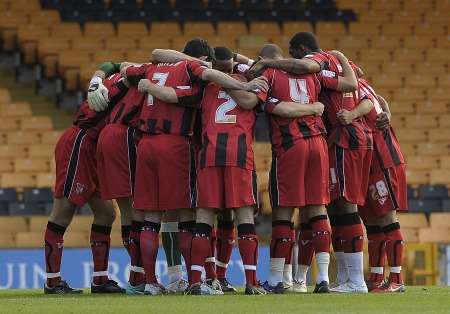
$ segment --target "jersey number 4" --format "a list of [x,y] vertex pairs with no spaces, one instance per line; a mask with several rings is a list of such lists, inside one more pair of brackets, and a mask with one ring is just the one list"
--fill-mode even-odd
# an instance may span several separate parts
[[222,99],[227,100],[223,103],[216,109],[215,120],[216,123],[236,123],[236,115],[232,115],[228,114],[227,113],[234,109],[237,105],[236,103],[226,92],[220,91],[218,97],[218,99]]
[[296,79],[290,78],[289,80],[289,84],[290,96],[293,101],[299,103],[304,104],[308,104],[310,99],[308,93],[306,80],[302,79]]
[[[156,84],[160,86],[164,86],[167,80],[169,73],[165,73],[155,72],[152,77],[152,81],[155,82],[156,80]],[[152,95],[150,94],[148,94],[147,103],[147,105],[154,105],[154,100]]]

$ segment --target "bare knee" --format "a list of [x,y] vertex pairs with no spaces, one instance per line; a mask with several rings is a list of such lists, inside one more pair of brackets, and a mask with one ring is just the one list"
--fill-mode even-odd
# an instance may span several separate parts
[[49,218],[49,221],[65,227],[67,227],[71,222],[76,210],[76,205],[70,202],[68,199],[64,198],[59,198],[61,199],[55,199],[54,202],[52,212]]
[[213,227],[215,219],[216,215],[216,210],[211,208],[198,208],[196,212],[196,223],[200,223],[207,224]]
[[237,225],[244,224],[254,224],[254,218],[253,211],[254,213],[254,208],[250,206],[244,206],[246,207],[242,207],[235,210],[236,212],[236,221]]
[[289,207],[280,207],[275,209],[274,208],[272,215],[272,219],[273,221],[280,220],[285,220],[290,221],[292,220],[293,208]]
[[343,198],[342,198],[335,200],[330,207],[331,208],[330,213],[330,214],[335,215],[342,215],[346,214],[357,213],[357,205],[355,204],[350,203]]
[[111,201],[105,201],[98,199],[93,201],[89,202],[90,205],[94,215],[94,224],[102,225],[107,226],[111,226],[115,220],[116,218],[116,213],[113,206]]

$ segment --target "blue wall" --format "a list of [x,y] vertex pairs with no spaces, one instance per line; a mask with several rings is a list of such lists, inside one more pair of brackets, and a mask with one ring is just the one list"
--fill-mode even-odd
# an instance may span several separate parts
[[[45,281],[45,272],[44,251],[41,249],[13,249],[11,250],[0,250],[0,289],[21,288],[42,288]],[[61,271],[62,277],[66,280],[74,287],[89,287],[91,282],[92,266],[91,253],[89,249],[65,249],[64,252]],[[110,251],[110,265],[109,270],[111,278],[119,282],[119,284],[124,285],[128,278],[129,257],[124,249],[117,248]],[[235,247],[228,269],[227,277],[233,285],[244,285],[245,279],[239,252]],[[269,247],[260,247],[259,251],[258,266],[258,278],[264,281],[267,277],[269,266]],[[157,275],[164,285],[167,283],[167,268],[164,251],[160,249],[156,266]]]

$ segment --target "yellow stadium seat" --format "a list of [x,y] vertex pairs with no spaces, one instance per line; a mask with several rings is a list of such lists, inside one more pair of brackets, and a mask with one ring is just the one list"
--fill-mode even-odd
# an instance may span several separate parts
[[400,1],[382,0],[379,0],[371,2],[371,8],[374,9],[378,10],[395,11],[401,9],[401,3]]
[[21,48],[24,42],[34,41],[36,42],[42,37],[48,37],[49,34],[48,27],[38,24],[28,24],[24,25],[20,25],[17,31],[17,36],[18,42]]
[[1,187],[3,188],[7,188],[12,187],[20,190],[26,187],[35,187],[36,185],[36,180],[34,176],[30,174],[24,173],[3,173],[1,176]]
[[412,156],[407,158],[407,165],[408,169],[415,170],[428,170],[434,169],[438,167],[438,160],[436,157],[430,156]]
[[393,37],[397,36],[397,38],[411,35],[412,33],[413,28],[411,24],[397,24],[392,23],[388,24],[383,24],[382,27],[382,34]]
[[237,41],[235,37],[233,36],[229,37],[231,36],[226,37],[224,36],[215,36],[207,39],[210,46],[214,47],[223,46],[227,47],[233,51],[236,50],[237,46]]
[[368,49],[366,50],[362,50],[360,54],[362,55],[360,57],[361,61],[370,63],[377,62],[383,63],[385,62],[389,62],[391,58],[390,54],[388,51],[372,49]]
[[444,38],[442,38],[436,42],[436,47],[439,49],[450,49],[450,41],[447,36],[447,40],[444,36]]
[[438,87],[439,88],[434,88],[434,89],[427,92],[427,98],[428,100],[433,102],[436,101],[440,102],[444,102],[448,103],[448,89],[446,89]]
[[13,172],[14,170],[14,162],[10,159],[0,159],[0,173],[7,172]]
[[437,63],[448,62],[448,51],[444,49],[430,49],[426,51],[426,57],[427,61]]
[[41,9],[39,0],[13,0],[15,1],[10,1],[9,9],[12,11],[29,12],[36,12],[40,10]]
[[31,116],[32,113],[30,104],[26,102],[17,102],[13,103],[10,103],[2,104],[0,108],[1,109],[0,114],[3,117],[20,117]]
[[39,232],[44,233],[47,224],[49,219],[49,217],[45,216],[31,216],[29,219],[29,231],[32,232]]
[[316,24],[316,26],[315,30],[320,39],[321,36],[327,36],[331,35],[336,36],[342,36],[346,34],[346,30],[344,24],[340,22],[320,22]]
[[258,57],[259,53],[259,49],[257,48],[238,48],[236,52],[242,55],[246,56],[250,58],[255,59]]
[[263,45],[267,43],[267,38],[266,38],[262,36],[254,36],[248,35],[250,36],[243,36],[239,38],[238,44],[239,48],[248,49],[257,49],[259,50]]
[[391,117],[391,124],[396,128],[401,128],[405,127],[405,119],[404,117],[400,115],[396,115]]
[[431,213],[430,216],[430,228],[435,228],[437,229],[442,228],[446,228],[450,229],[450,213]]
[[326,51],[336,49],[337,43],[337,39],[333,37],[326,37],[324,36],[319,39],[320,47],[324,50]]
[[419,62],[424,60],[424,56],[422,52],[418,50],[412,49],[398,49],[393,52],[394,56],[394,60],[399,61],[406,61]]
[[89,238],[89,233],[83,232],[67,232],[66,234],[65,232],[64,242],[64,246],[66,247],[70,247],[81,248],[90,247]]
[[311,23],[307,22],[290,21],[288,22],[284,22],[283,24],[282,31],[284,36],[287,36],[291,38],[292,36],[298,32],[313,32],[313,28]]
[[181,37],[176,37],[172,38],[172,49],[180,51],[183,50],[183,49],[190,38],[191,37],[179,36]]
[[388,64],[384,64],[383,67],[383,72],[390,75],[400,75],[404,78],[405,74],[410,74],[413,68],[413,66],[411,62],[401,62],[395,61]]
[[93,216],[75,216],[72,221],[72,222],[68,228],[68,232],[83,232],[87,233],[90,231],[93,220]]
[[0,159],[13,159],[17,157],[23,157],[26,153],[26,147],[22,145],[0,145]]
[[18,232],[16,235],[16,244],[17,248],[40,248],[44,247],[44,241],[42,232]]
[[422,142],[427,140],[427,137],[423,129],[411,128],[402,128],[396,130],[396,134],[401,143],[406,142],[414,142],[414,143],[418,142]]
[[439,118],[439,127],[442,128],[450,128],[450,114],[445,114],[447,115],[440,115]]
[[155,22],[151,24],[151,26],[150,31],[152,36],[156,37],[161,36],[173,37],[182,35],[181,31],[180,26],[178,23],[174,22]]
[[337,7],[340,9],[352,9],[358,11],[358,12],[365,11],[369,8],[369,1],[363,1],[345,0],[337,0]]
[[105,49],[110,50],[116,50],[121,51],[132,50],[136,49],[137,43],[135,39],[134,38],[120,37],[110,37],[106,39],[106,44]]
[[403,1],[403,8],[408,11],[425,10],[423,11],[431,9],[433,6],[433,5],[432,1],[414,0]]
[[120,231],[116,230],[113,228],[111,235],[111,241],[110,243],[111,247],[119,247],[119,248],[123,247],[123,242]]
[[148,29],[146,24],[145,23],[135,22],[122,22],[118,23],[117,31],[117,35],[120,37],[124,37],[128,36],[133,37],[144,37],[148,35]]
[[445,155],[449,153],[449,149],[447,145],[440,143],[420,143],[417,145],[418,153],[419,155],[428,156],[438,156]]
[[11,131],[18,130],[20,125],[19,126],[18,120],[14,119],[15,118],[0,117],[0,131]]
[[2,104],[7,104],[11,102],[11,97],[8,89],[0,88],[0,106],[2,106]]
[[41,143],[44,144],[50,144],[54,145],[58,141],[61,136],[63,132],[64,131],[60,131],[54,130],[55,131],[50,131],[42,132],[41,137]]
[[33,131],[37,130],[41,131],[45,131],[53,129],[53,123],[50,117],[48,116],[34,116],[30,117],[25,117],[20,119],[20,121],[21,129],[25,131]]
[[106,22],[86,22],[84,25],[84,34],[89,36],[92,37],[107,38],[108,37],[115,36],[115,31],[112,23]]
[[0,247],[3,248],[16,248],[15,233],[11,232],[3,232],[3,230],[0,234]]
[[430,180],[429,173],[429,171],[425,170],[407,170],[406,172],[407,178],[407,182],[410,184],[415,185],[424,184],[428,184]]
[[422,62],[414,64],[414,69],[415,73],[431,75],[436,77],[447,72],[446,68],[439,62],[425,61],[427,62]]
[[412,128],[419,128],[417,129],[426,128],[432,128],[437,126],[438,125],[438,121],[437,116],[433,115],[409,115],[405,117],[406,125],[407,127]]
[[376,89],[381,88],[387,88],[393,90],[400,88],[404,85],[403,84],[401,77],[395,76],[389,76],[385,74],[381,74],[373,78],[372,82]]
[[438,169],[433,169],[432,171],[431,169],[430,182],[430,183],[435,185],[440,184],[442,184],[450,186],[450,170]]
[[[166,37],[142,37],[138,39],[138,48],[145,51],[145,49],[150,57],[151,55],[152,50],[159,48],[166,48],[170,47],[170,43],[168,38]],[[183,42],[183,48],[184,46],[185,42],[184,44]],[[147,61],[150,60],[149,58]]]
[[148,50],[144,50],[138,49],[140,50],[135,50],[129,51],[126,53],[126,57],[125,59],[130,62],[138,63],[142,63],[149,62],[150,59],[151,61],[151,54]]
[[185,36],[196,37],[200,37],[213,36],[215,33],[212,23],[206,22],[186,22],[184,25],[184,34]]
[[402,234],[405,241],[409,243],[415,243],[419,242],[418,231],[420,229],[414,228],[404,228],[402,225]]
[[[357,61],[357,66],[359,66],[362,70],[364,72],[364,76],[371,75],[369,76],[374,76],[380,74],[382,71],[382,69],[378,63],[377,63],[358,62]],[[347,51],[348,50],[344,50],[346,54],[348,54]]]
[[14,166],[15,172],[28,173],[44,172],[49,171],[49,163],[48,159],[26,158],[16,158]]
[[251,35],[255,35],[266,36],[272,38],[274,38],[281,35],[281,31],[279,25],[275,22],[252,22],[251,24],[250,22],[249,32]]
[[401,48],[401,43],[396,36],[389,35],[384,35],[382,36],[378,36],[374,38],[371,39],[371,47],[375,49],[381,50],[382,49],[392,50]]
[[438,129],[429,129],[428,131],[428,135],[429,141],[434,143],[441,142],[443,146],[446,141],[448,144],[450,137],[450,129],[442,129],[436,128]]
[[435,46],[434,39],[427,36],[407,36],[403,41],[404,48],[411,49],[420,49],[424,51],[430,49],[431,51],[434,46]]
[[450,170],[450,156],[441,156],[440,161],[440,167],[441,169],[445,169]]
[[434,228],[423,228],[419,229],[419,241],[422,243],[448,243],[450,238],[450,229],[442,228],[438,229]]
[[36,12],[33,12],[30,16],[30,22],[31,24],[40,25],[50,26],[60,24],[61,20],[59,12],[56,10],[51,10],[45,9],[47,10],[40,10]]
[[217,35],[220,36],[228,36],[231,34],[238,36],[247,35],[248,33],[246,24],[242,22],[218,22],[217,25]]
[[12,131],[7,133],[7,142],[10,144],[32,144],[40,142],[39,133],[35,131]]
[[429,226],[426,215],[422,213],[399,213],[398,212],[397,217],[402,228],[425,228]]
[[392,114],[412,114],[416,113],[416,107],[413,102],[406,100],[394,100],[389,102],[389,107]]
[[417,105],[417,113],[430,114],[445,114],[449,112],[449,107],[447,103],[443,101],[427,101],[429,102],[422,103],[422,102]]
[[80,38],[82,35],[80,24],[75,22],[65,22],[63,23],[54,25],[50,25],[50,33],[52,38],[70,38],[74,40]]
[[362,23],[376,23],[381,24],[390,22],[391,18],[388,12],[384,11],[375,10],[371,9],[372,10],[364,11],[360,12],[359,17],[359,21]]
[[437,82],[438,80],[438,86],[440,87],[448,90],[450,87],[450,74],[444,74],[439,76]]
[[103,43],[101,39],[94,37],[80,37],[73,40],[73,51],[76,53],[81,51],[91,53],[95,52],[103,49]]
[[347,54],[346,48],[347,49],[367,49],[369,44],[369,36],[365,35],[350,35],[346,36],[343,36],[338,39],[338,48],[342,50]]
[[368,23],[352,22],[354,23],[350,23],[349,29],[349,33],[352,35],[361,35],[370,36],[368,35],[374,36],[378,35],[380,32],[380,24],[378,23]]
[[432,24],[428,23],[423,23],[419,26],[415,26],[414,31],[415,35],[420,36],[428,37],[434,39],[438,38],[445,35],[445,28],[441,25]]
[[103,51],[99,51],[95,52],[93,60],[94,63],[100,64],[106,61],[123,62],[124,60],[124,53],[121,51],[109,51],[105,50]]
[[436,79],[431,75],[421,74],[417,73],[419,74],[409,75],[405,78],[405,85],[410,88],[424,88],[428,89],[436,86]]
[[395,24],[413,24],[420,23],[422,19],[422,15],[421,12],[413,11],[408,11],[402,10],[398,12],[395,12],[395,14],[392,14],[392,23]]
[[[38,173],[36,177],[36,187],[41,188],[47,187],[52,188],[55,186],[55,175],[54,171],[52,172],[50,172]],[[54,164],[54,163],[55,162],[51,163]]]
[[49,55],[53,55],[57,54],[62,51],[67,50],[70,48],[69,43],[69,38],[63,38],[43,37],[45,38],[40,38],[38,46],[38,51],[40,60],[42,60],[44,56]]
[[10,232],[19,232],[28,231],[28,225],[27,221],[25,217],[13,216],[9,217],[0,217],[0,230],[5,233]]
[[[444,12],[449,12],[444,9],[443,11],[439,9],[437,9],[437,10],[425,12],[424,16],[424,20],[428,23],[433,24],[437,24],[444,25],[449,22],[448,21],[448,14]],[[439,3],[444,1],[438,1],[438,6],[439,4]]]

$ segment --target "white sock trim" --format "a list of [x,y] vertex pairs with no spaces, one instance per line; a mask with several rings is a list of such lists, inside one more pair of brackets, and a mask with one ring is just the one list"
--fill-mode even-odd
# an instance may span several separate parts
[[60,272],[56,272],[58,273],[46,273],[46,277],[49,279],[60,277],[61,277],[61,276]]
[[130,266],[130,271],[132,271],[136,273],[143,273],[145,272],[143,267],[134,266]]
[[217,266],[223,268],[227,268],[228,264],[226,263],[221,262],[218,260],[215,261],[216,265]]
[[191,265],[191,270],[202,272],[204,267],[197,265]]
[[246,270],[252,270],[256,271],[257,267],[256,265],[243,265],[245,271]]
[[96,272],[93,272],[93,277],[95,277],[108,276],[108,271],[100,271]]
[[394,267],[390,267],[390,272],[393,273],[400,273],[402,268],[402,266],[396,266]]
[[206,258],[205,262],[211,263],[215,263],[216,262],[215,257],[209,257],[207,258]]
[[371,267],[370,270],[371,273],[376,274],[383,274],[384,272],[384,267]]
[[160,233],[161,232],[177,232],[179,231],[178,226],[178,222],[163,222],[165,223],[161,223]]

